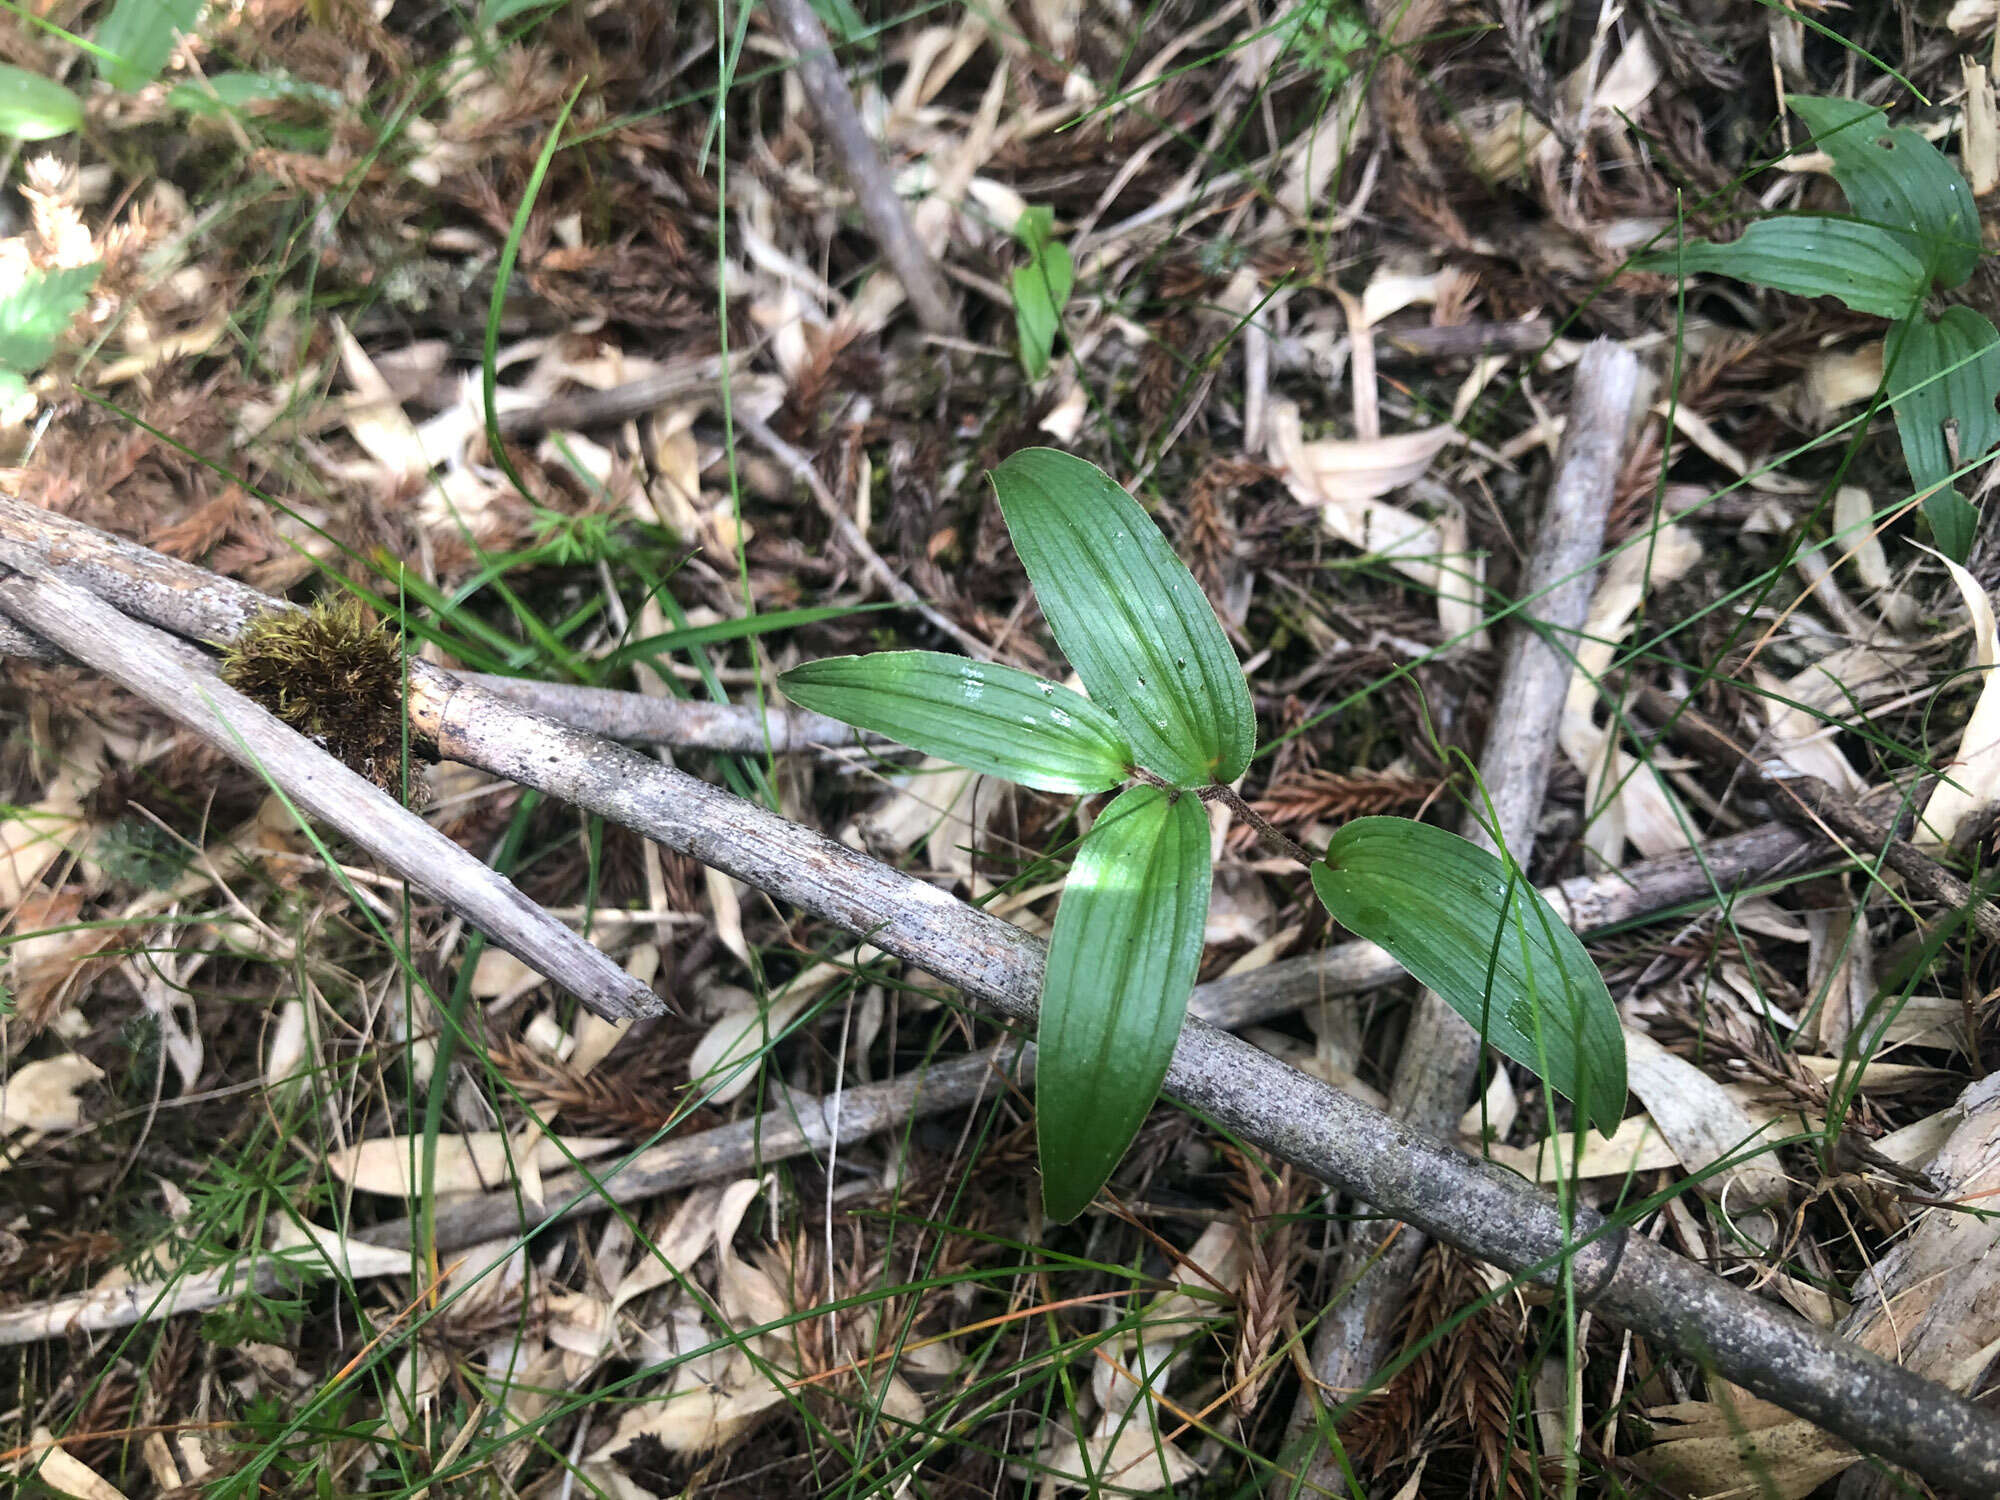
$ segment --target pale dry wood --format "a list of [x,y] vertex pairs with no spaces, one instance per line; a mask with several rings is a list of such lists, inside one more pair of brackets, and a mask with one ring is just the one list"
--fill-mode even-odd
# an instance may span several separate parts
[[[210,659],[183,643],[129,618],[91,593],[62,579],[17,573],[0,580],[0,610],[79,662],[92,667],[269,780],[283,794],[373,855],[377,860],[484,932],[493,941],[567,989],[593,1011],[612,1019],[664,1014],[664,1005],[649,988],[636,984],[619,965],[527,899],[512,883],[251,700],[222,683]],[[33,560],[0,545],[0,556],[17,568]]]
[[[1572,643],[1585,621],[1637,386],[1638,364],[1634,355],[1605,339],[1589,345],[1576,368],[1573,398],[1550,492],[1520,591],[1525,610],[1506,635],[1499,690],[1480,767],[1480,783],[1492,805],[1466,817],[1460,832],[1486,849],[1507,852],[1523,868],[1529,861],[1573,664]],[[1424,1247],[1423,1236],[1377,1221],[1356,1224],[1333,1280],[1342,1293],[1320,1320],[1312,1348],[1314,1373],[1323,1388],[1343,1392],[1363,1389],[1390,1354],[1395,1324]],[[1405,1034],[1389,1107],[1395,1118],[1428,1135],[1448,1135],[1471,1093],[1483,1047],[1478,1033],[1439,995],[1426,991]],[[1303,1437],[1314,1424],[1320,1394],[1308,1385],[1293,1414],[1293,1433]],[[1322,1449],[1310,1467],[1307,1483],[1338,1489],[1333,1454]]]
[[[623,384],[599,390],[586,390],[547,399],[535,405],[498,412],[496,425],[502,435],[512,437],[530,436],[552,429],[577,430],[629,421],[665,406],[719,402],[724,385],[724,365],[719,356],[701,360],[680,362]],[[729,374],[738,375],[748,372],[748,359],[738,354],[730,359]]]
[[827,35],[808,0],[771,0],[770,11],[796,56],[797,76],[856,196],[857,203],[870,232],[895,273],[926,331],[940,336],[959,333],[959,320],[937,265],[917,235],[835,62]]
[[588,732],[619,740],[684,749],[755,755],[857,746],[871,739],[838,720],[801,709],[768,706],[760,713],[754,706],[656,697],[625,691],[467,672],[464,678],[508,701]]
[[[1387,1214],[1516,1274],[1552,1284],[1567,1267],[1579,1304],[1699,1361],[1713,1372],[1939,1484],[1984,1494],[2000,1490],[2000,1419],[1913,1373],[1875,1357],[1580,1207],[1572,1216],[1518,1177],[1479,1163],[1197,1019],[1182,1034],[1164,1085],[1169,1094],[1270,1154]],[[1009,1021],[1033,1022],[1043,969],[1044,946],[1031,936],[910,876],[623,747],[525,712],[421,662],[411,670],[412,723],[447,755],[609,817],[911,962]],[[98,542],[79,550],[122,591],[120,607],[188,614],[186,595],[164,600],[107,561],[118,552]],[[31,519],[0,505],[0,536]]]

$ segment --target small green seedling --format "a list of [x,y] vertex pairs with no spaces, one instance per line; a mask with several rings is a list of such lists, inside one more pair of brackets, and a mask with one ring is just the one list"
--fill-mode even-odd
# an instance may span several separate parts
[[1956,473],[1982,460],[2000,441],[2000,334],[1986,317],[1963,305],[1946,308],[1933,320],[1923,307],[1931,292],[1957,287],[1969,277],[1981,253],[1979,213],[1970,186],[1942,154],[1913,129],[1888,126],[1884,111],[1846,99],[1794,95],[1786,101],[1812,131],[1853,211],[1852,218],[1798,215],[1759,220],[1729,243],[1698,242],[1638,260],[1638,268],[1678,274],[1710,272],[1804,296],[1834,295],[1853,310],[1894,320],[1886,341],[1885,381],[1908,468],[1941,551],[1961,563],[1971,549],[1977,511],[1950,483]]
[[[1211,882],[1208,800],[1255,818],[1232,790],[1255,751],[1255,718],[1247,682],[1210,604],[1145,511],[1098,467],[1051,449],[1025,449],[991,474],[1005,522],[1055,637],[1090,696],[1016,669],[930,652],[891,652],[810,662],[783,675],[781,686],[799,704],[969,768],[1038,789],[1089,795],[1121,788],[1079,843],[1051,935],[1038,1026],[1037,1125],[1046,1212],[1061,1221],[1083,1212],[1115,1167],[1155,1101],[1174,1053],[1201,956]],[[1581,944],[1512,866],[1457,836],[1408,820],[1374,817],[1345,824],[1322,858],[1305,851],[1316,893],[1340,922],[1388,951],[1470,1020],[1500,1051],[1532,1068],[1607,1134],[1624,1112],[1626,1059],[1615,1006]]]
[[1013,232],[1031,253],[1028,263],[1013,272],[1012,289],[1021,362],[1029,379],[1039,379],[1049,366],[1064,307],[1074,287],[1074,264],[1068,248],[1053,238],[1054,212],[1046,207],[1030,207],[1020,215]]
[[25,394],[28,379],[52,358],[58,341],[76,314],[83,310],[101,269],[97,262],[83,266],[14,272],[0,270],[0,410],[10,406]]

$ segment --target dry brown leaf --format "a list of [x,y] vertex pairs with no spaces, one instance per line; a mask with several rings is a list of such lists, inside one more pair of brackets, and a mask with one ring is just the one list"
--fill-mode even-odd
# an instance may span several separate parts
[[[1769,1118],[1759,1123],[1735,1094],[1684,1059],[1664,1049],[1648,1035],[1628,1028],[1625,1033],[1629,1083],[1685,1170],[1698,1174],[1724,1158],[1741,1158],[1748,1149],[1783,1132],[1782,1125],[1775,1131]],[[1767,1155],[1757,1155],[1701,1180],[1700,1190],[1721,1199],[1731,1211],[1745,1205],[1767,1206],[1783,1202],[1789,1194],[1788,1180]]]
[[58,1493],[80,1500],[126,1500],[124,1493],[64,1449],[55,1439],[53,1432],[48,1427],[36,1427],[28,1453],[10,1465],[17,1474],[32,1473],[38,1481]]
[[1303,437],[1298,405],[1290,401],[1275,401],[1271,404],[1269,457],[1300,502],[1323,510],[1328,528],[1365,552],[1382,554],[1399,567],[1424,569],[1423,581],[1430,581],[1440,549],[1430,523],[1394,507],[1368,504],[1421,476],[1455,435],[1450,427],[1435,427],[1364,440],[1319,439],[1308,442]]
[[0,1081],[0,1136],[24,1129],[42,1133],[80,1128],[83,1123],[82,1089],[104,1077],[102,1069],[78,1054],[66,1054],[21,1065]]
[[2000,674],[1992,670],[2000,657],[2000,645],[1992,600],[1968,571],[1948,559],[1941,558],[1964,599],[1973,628],[1974,651],[1972,664],[1981,678],[1981,689],[1953,760],[1940,769],[1943,777],[1927,802],[1920,820],[1920,838],[1933,844],[1947,846],[2000,795]]
[[1571,676],[1558,727],[1558,741],[1566,757],[1586,778],[1586,807],[1592,819],[1585,833],[1586,846],[1609,868],[1621,867],[1628,841],[1650,858],[1688,846],[1688,820],[1653,764],[1642,764],[1618,745],[1618,734],[1612,723],[1598,724],[1599,686],[1648,589],[1681,577],[1703,556],[1699,541],[1685,528],[1669,525],[1619,551],[1605,570],[1574,652],[1577,665]]
[[[357,1190],[394,1196],[409,1196],[423,1157],[423,1140],[420,1136],[402,1135],[372,1139],[330,1152],[325,1163],[333,1176]],[[512,1180],[508,1154],[513,1139],[503,1130],[439,1136],[436,1146],[435,1189],[439,1192],[484,1191]],[[622,1149],[628,1143],[615,1139],[578,1137],[537,1141],[533,1160],[539,1171],[563,1171],[571,1158],[590,1160]]]

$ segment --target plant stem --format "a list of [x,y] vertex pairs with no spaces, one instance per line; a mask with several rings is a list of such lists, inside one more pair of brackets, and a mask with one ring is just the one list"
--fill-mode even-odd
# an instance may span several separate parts
[[1322,857],[1309,848],[1278,829],[1259,813],[1229,785],[1214,785],[1200,789],[1197,795],[1205,802],[1220,802],[1252,829],[1266,848],[1278,857],[1289,858],[1309,867]]

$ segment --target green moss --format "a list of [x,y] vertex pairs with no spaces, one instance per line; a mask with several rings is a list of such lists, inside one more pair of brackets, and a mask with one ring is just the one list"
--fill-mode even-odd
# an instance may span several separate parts
[[[402,793],[406,684],[401,636],[372,619],[360,601],[344,597],[320,601],[306,611],[271,611],[251,621],[225,655],[222,672],[225,681],[393,796]],[[421,800],[421,782],[411,779],[411,802]]]

